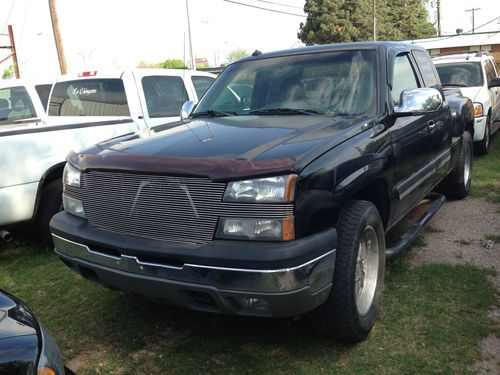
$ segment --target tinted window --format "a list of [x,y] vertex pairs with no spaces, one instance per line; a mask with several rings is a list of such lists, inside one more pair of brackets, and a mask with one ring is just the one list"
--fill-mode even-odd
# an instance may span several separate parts
[[395,105],[399,105],[401,93],[405,90],[419,87],[415,74],[409,59],[407,55],[402,55],[395,58],[393,76],[393,85],[391,92],[394,104]]
[[123,84],[122,79],[85,79],[55,83],[49,105],[49,115],[54,116],[130,116]]
[[189,100],[183,81],[180,77],[172,76],[150,76],[141,78],[148,112],[150,118],[167,117],[179,116],[182,105],[185,101]]
[[238,62],[227,67],[209,89],[196,108],[195,113],[213,110],[227,112],[233,112],[238,115],[257,114],[268,111],[287,109],[297,109],[317,112],[326,115],[360,115],[376,112],[376,53],[371,49],[361,51],[340,51],[299,55]]
[[33,104],[25,87],[20,86],[10,88],[0,89],[0,124],[9,124],[17,120],[36,117],[36,113]]
[[35,85],[35,88],[42,103],[43,107],[46,112],[47,109],[50,92],[52,85],[50,84],[42,84],[40,85]]
[[419,50],[413,50],[412,52],[417,63],[418,68],[422,76],[424,83],[426,87],[437,87],[439,84],[437,77],[435,76],[435,72],[433,66],[434,66],[429,56],[426,52]]
[[211,85],[215,79],[211,77],[201,76],[192,76],[191,79],[195,89],[198,98],[199,100]]
[[462,63],[457,63],[439,64],[435,66],[437,70],[442,84],[446,86],[467,87],[482,86],[484,82],[481,66],[481,63],[471,62],[464,62]]
[[492,63],[490,62],[492,61],[487,60],[485,66],[485,70],[487,81],[488,82],[490,82],[496,76],[494,68]]

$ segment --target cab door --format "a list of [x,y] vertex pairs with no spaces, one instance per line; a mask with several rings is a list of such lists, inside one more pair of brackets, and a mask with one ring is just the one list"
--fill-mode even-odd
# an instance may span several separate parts
[[[396,117],[393,125],[390,129],[394,153],[392,211],[396,220],[401,217],[429,192],[435,180],[436,166],[434,160],[436,152],[436,144],[434,140],[434,130],[435,126],[434,117],[430,115],[419,115],[415,116]],[[423,87],[412,59],[409,53],[403,53],[395,57],[392,75],[392,88],[390,92],[394,106],[399,106],[401,94],[404,90]]]

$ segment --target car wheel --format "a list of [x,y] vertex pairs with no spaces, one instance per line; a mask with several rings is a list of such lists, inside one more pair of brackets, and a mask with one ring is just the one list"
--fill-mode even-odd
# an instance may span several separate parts
[[467,131],[465,131],[463,137],[463,144],[459,159],[456,166],[453,170],[442,182],[439,189],[449,198],[454,199],[464,199],[469,193],[471,185],[473,165],[472,138],[471,134]]
[[488,153],[490,148],[491,132],[491,117],[490,114],[487,118],[487,122],[485,127],[485,131],[483,139],[475,144],[474,147],[474,151],[479,155],[483,155]]
[[339,218],[337,227],[338,241],[333,282],[331,291],[326,302],[310,314],[310,320],[314,328],[321,333],[350,342],[358,342],[364,339],[369,333],[376,321],[381,300],[385,263],[385,242],[383,225],[378,210],[371,202],[363,201],[351,201],[346,204]]
[[35,223],[37,236],[43,243],[49,243],[51,239],[49,227],[49,223],[52,217],[57,213],[62,210],[62,192],[63,188],[61,179],[57,179],[47,184],[43,189],[40,199],[39,207]]

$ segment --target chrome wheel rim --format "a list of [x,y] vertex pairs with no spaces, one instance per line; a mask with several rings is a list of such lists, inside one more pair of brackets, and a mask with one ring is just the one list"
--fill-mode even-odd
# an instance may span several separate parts
[[360,315],[365,315],[369,310],[374,300],[376,288],[378,280],[379,262],[379,249],[377,233],[372,226],[367,226],[364,230],[363,235],[359,243],[358,255],[357,256],[355,278],[355,289],[357,309]]
[[471,144],[467,143],[465,158],[464,163],[464,179],[463,179],[465,187],[467,187],[469,183],[469,180],[471,176],[471,150],[470,145]]

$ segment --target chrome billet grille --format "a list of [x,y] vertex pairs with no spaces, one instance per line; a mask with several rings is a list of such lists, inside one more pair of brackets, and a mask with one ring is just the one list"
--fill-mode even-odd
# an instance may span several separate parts
[[241,217],[280,218],[293,215],[293,204],[247,204],[222,202],[226,184],[213,182],[204,178],[193,178],[91,171],[81,175],[81,188],[65,187],[66,194],[82,200],[85,212],[90,225],[118,233],[151,239],[188,243],[206,243],[212,240],[219,217]]

